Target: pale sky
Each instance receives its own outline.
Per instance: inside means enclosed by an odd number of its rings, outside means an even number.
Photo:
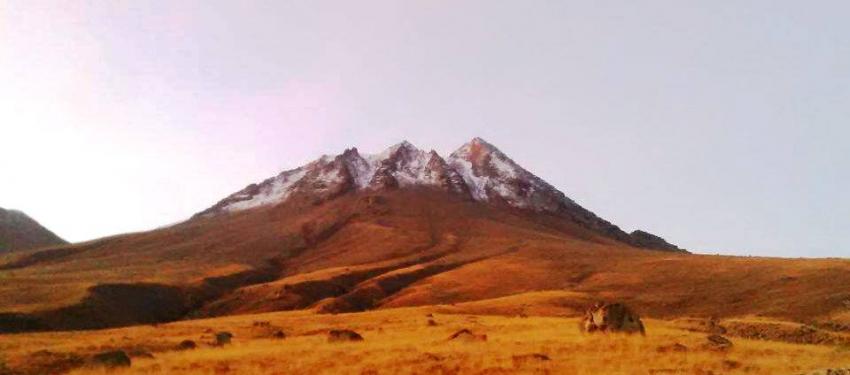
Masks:
[[[589,209],[627,230],[646,229],[695,252],[796,257],[850,256],[850,2],[846,1],[288,1],[4,1],[0,10],[0,207],[21,209],[67,240],[80,241],[124,232],[146,230],[185,219],[248,184],[351,146],[374,153],[403,139],[444,154],[479,135]]]

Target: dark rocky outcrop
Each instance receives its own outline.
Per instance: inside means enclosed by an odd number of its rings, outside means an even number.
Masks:
[[[609,304],[600,302],[588,309],[581,323],[582,330],[589,333],[596,332],[612,332],[635,333],[645,334],[645,328],[639,316],[627,306],[621,303],[615,303]]]
[[[177,350],[192,350],[197,348],[197,344],[192,340],[187,339],[180,342],[177,346]]]
[[[223,346],[231,343],[232,339],[235,336],[231,333],[226,331],[221,331],[223,332],[217,332],[214,337],[215,339],[214,345],[217,346]]]
[[[653,234],[640,230],[636,230],[629,234],[632,244],[639,247],[650,249],[681,252],[687,252],[681,249],[676,246],[669,243],[662,238]]]
[[[344,329],[337,329],[328,331],[328,342],[352,342],[363,341],[364,339],[360,334],[352,330]]]

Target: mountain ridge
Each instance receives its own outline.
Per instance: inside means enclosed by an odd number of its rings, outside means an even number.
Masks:
[[[636,247],[669,251],[685,251],[658,236],[639,230],[629,233],[581,206],[555,187],[518,164],[492,144],[479,137],[475,137],[445,157],[433,150],[427,152],[404,140],[376,154],[361,154],[355,146],[337,155],[325,155],[300,167],[284,171],[259,183],[254,183],[226,197],[207,209],[195,214],[192,218],[205,217],[282,203],[299,195],[316,202],[334,198],[340,195],[360,191],[421,187],[440,190],[479,202],[506,206],[517,209],[557,215],[573,221],[584,227],[613,239]]]

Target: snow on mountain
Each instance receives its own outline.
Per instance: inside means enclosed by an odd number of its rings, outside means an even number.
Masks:
[[[238,211],[263,206],[278,204],[287,200],[290,196],[300,193],[327,196],[353,190],[392,188],[404,188],[414,186],[429,186],[442,188],[457,193],[464,193],[468,192],[459,174],[454,170],[434,151],[426,152],[417,148],[406,140],[377,154],[361,155],[356,148],[349,149],[337,156],[325,156],[304,166],[283,172],[258,184],[252,184],[220,201],[214,206],[197,215],[206,216],[222,212]]]
[[[426,152],[406,141],[397,144],[377,154],[361,155],[355,147],[337,156],[325,156],[304,166],[283,172],[258,184],[252,184],[228,197],[201,214],[205,215],[226,211],[237,211],[281,203],[297,192],[320,193],[335,189],[337,193],[352,190],[395,188],[404,188],[414,186],[429,186],[468,196],[477,201],[499,201],[515,207],[555,211],[563,201],[571,202],[554,188],[518,165],[495,147],[480,138],[475,138],[451,154],[447,161],[434,151]]]
[[[224,199],[196,216],[207,216],[278,204],[298,195],[320,200],[355,191],[406,188],[418,186],[444,190],[474,200],[541,212],[546,212],[567,218],[587,228],[623,242],[639,245],[650,244],[657,249],[660,242],[639,231],[629,234],[580,206],[554,187],[520,166],[494,146],[480,138],[475,138],[444,158],[434,151],[425,152],[405,140],[377,154],[362,154],[354,147],[336,156],[325,156],[304,166],[283,172],[258,184],[252,184]]]
[[[284,172],[269,181],[271,182],[258,185],[256,189],[247,189],[232,195],[234,202],[223,208],[230,211],[242,210],[265,205],[272,204],[285,200],[288,196],[290,192],[290,188],[306,174],[306,168],[302,167],[294,170]]]

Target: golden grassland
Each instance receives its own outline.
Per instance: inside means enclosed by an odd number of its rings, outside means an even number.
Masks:
[[[380,310],[353,314],[323,315],[305,311],[236,316],[97,331],[38,333],[0,336],[0,352],[8,368],[37,373],[39,364],[32,360],[36,352],[45,350],[59,354],[73,353],[83,357],[105,350],[122,349],[134,356],[131,368],[112,370],[85,366],[72,370],[72,374],[439,374],[469,373],[481,374],[536,373],[567,374],[612,374],[715,373],[780,374],[797,373],[850,364],[850,351],[841,346],[805,345],[731,338],[735,346],[725,352],[704,348],[707,334],[680,329],[672,321],[646,320],[647,335],[584,334],[579,331],[577,318],[543,317],[523,317],[445,313],[437,306],[423,307]],[[327,343],[327,329],[354,329],[365,338],[363,342]],[[488,336],[486,341],[448,341],[451,334],[463,328]],[[228,331],[235,335],[232,344],[219,347],[212,346],[213,332]],[[184,339],[195,340],[199,346],[196,350],[179,351],[174,348]],[[282,329],[288,336],[284,339],[269,338],[269,329]],[[663,351],[664,346],[685,345],[688,351]],[[272,327],[256,327],[254,322],[267,322]],[[433,314],[434,326],[428,325],[428,314]],[[153,359],[137,355],[143,352],[151,353]],[[532,354],[544,354],[550,360],[544,360]]]

